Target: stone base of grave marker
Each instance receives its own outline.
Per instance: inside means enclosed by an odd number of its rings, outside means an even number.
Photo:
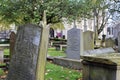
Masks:
[[[82,60],[83,68],[83,80],[120,80],[119,75],[120,77],[120,62],[119,64],[120,58],[120,53],[110,53],[108,54],[103,54],[91,56],[82,56],[83,62]]]

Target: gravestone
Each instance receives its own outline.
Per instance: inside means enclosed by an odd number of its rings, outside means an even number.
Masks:
[[[16,37],[15,49],[15,53],[12,57],[10,64],[9,71],[7,77],[7,79],[5,80],[44,80],[44,75],[46,55],[47,51],[48,41],[48,33],[49,33],[47,28],[44,28],[40,26],[37,26],[32,24],[28,24],[26,25],[20,26],[18,29]]]
[[[118,52],[120,52],[120,32],[118,32]]]
[[[102,40],[95,40],[95,48],[100,48],[101,46],[101,44]]]
[[[83,49],[83,39],[82,41],[83,37],[83,33],[82,30],[76,28],[72,28],[72,29],[68,31],[67,36],[67,51],[66,49],[67,58],[74,59],[78,59],[79,60],[80,59],[80,55],[82,55]]]
[[[105,40],[105,47],[114,47],[114,45],[115,45],[113,40],[110,38],[109,38]]]
[[[94,49],[94,32],[90,31],[86,31],[83,33],[83,37],[84,47],[84,52],[86,50],[90,50]]]
[[[3,63],[4,59],[4,53],[3,49],[0,49],[0,63]]]
[[[10,59],[14,53],[14,49],[16,36],[15,32],[11,32],[10,37]]]

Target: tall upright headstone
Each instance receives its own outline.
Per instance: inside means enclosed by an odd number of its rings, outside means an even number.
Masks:
[[[10,56],[11,58],[14,53],[14,49],[16,36],[15,32],[11,32],[10,37]]]
[[[67,53],[67,58],[74,59],[78,59],[79,60],[80,59],[80,55],[82,55],[83,51],[83,34],[82,30],[76,28],[72,28],[72,29],[68,31],[67,36],[67,51],[66,55]]]
[[[10,64],[9,71],[7,77],[7,79],[5,80],[44,80],[44,73],[46,57],[48,42],[48,33],[49,33],[47,28],[42,27],[31,24],[27,24],[27,25],[20,26],[18,29],[16,37],[15,49],[15,53],[12,57]],[[40,78],[38,76],[39,74]]]
[[[94,32],[90,31],[85,31],[83,34],[84,49],[85,51],[88,50],[93,50],[94,48]]]

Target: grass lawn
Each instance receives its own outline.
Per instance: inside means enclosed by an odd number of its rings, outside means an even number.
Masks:
[[[4,49],[4,55],[11,55],[9,53],[9,49]]]
[[[49,62],[47,62],[46,71],[45,76],[45,80],[80,80],[80,79],[82,76],[82,72],[80,71],[69,69],[65,68],[61,66],[56,65]]]
[[[1,68],[0,71],[0,76],[4,75],[5,73]]]
[[[65,55],[64,51],[56,51],[55,48],[49,48],[48,51],[48,55],[50,56],[54,56],[52,57],[57,56],[64,56],[65,58],[66,54]]]
[[[47,62],[46,67],[45,80],[80,80],[81,77],[82,79],[82,72],[80,71],[69,69],[65,68],[61,66],[59,66],[49,62]],[[65,51],[56,51],[55,48],[49,48],[48,51],[48,55],[53,56],[65,56],[67,55],[63,52]]]
[[[55,48],[48,48],[48,55],[53,56],[66,56],[66,53],[65,55],[64,51],[56,51]],[[9,53],[9,49],[4,49],[4,55],[11,55]]]
[[[69,69],[65,68],[61,66],[56,65],[50,62],[47,62],[46,65],[46,71],[45,76],[45,80],[82,80],[80,79],[82,76],[82,72],[80,71]],[[48,55],[53,56],[66,56],[64,52],[65,51],[56,51],[55,48],[49,48],[48,51]],[[4,51],[4,55],[9,55],[9,49],[5,49]],[[4,74],[4,73],[0,68],[0,75]]]

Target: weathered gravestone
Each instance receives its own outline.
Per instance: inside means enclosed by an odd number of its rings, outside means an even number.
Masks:
[[[118,32],[118,52],[120,52],[120,32]]]
[[[87,31],[83,33],[83,37],[84,47],[84,52],[86,50],[90,50],[94,49],[94,32],[90,31]]]
[[[114,42],[115,41],[111,39],[113,38],[109,38],[105,40],[105,47],[114,47],[115,46]]]
[[[47,28],[45,28],[38,26],[30,24],[25,25],[21,26],[18,29],[16,37],[15,49],[15,53],[12,57],[7,78],[6,80],[44,80],[44,75],[45,63],[47,50],[48,42],[48,33],[49,33]]]
[[[101,44],[102,40],[95,40],[95,48],[100,48],[101,46]]]
[[[14,49],[16,36],[15,32],[11,32],[10,37],[10,56],[11,58],[14,53]]]
[[[74,59],[78,59],[79,61],[80,57],[80,53],[82,56],[83,48],[83,39],[82,41],[83,37],[83,33],[82,30],[76,28],[72,28],[72,29],[68,31],[67,36],[67,50],[65,51],[67,51],[66,55],[67,53],[67,58]]]
[[[4,53],[3,49],[0,49],[0,63],[3,63],[4,59]]]

